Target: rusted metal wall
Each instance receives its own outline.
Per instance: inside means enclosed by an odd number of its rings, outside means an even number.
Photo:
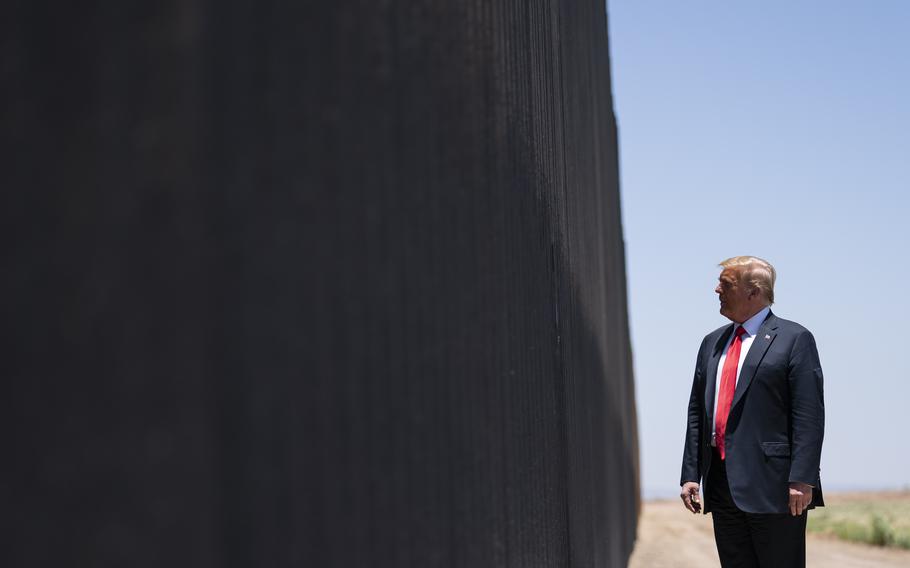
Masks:
[[[2,474],[4,566],[143,566],[484,567],[624,566],[633,543],[638,492],[637,444],[605,9],[603,2],[205,2],[15,3],[0,22],[0,148],[7,160],[3,172],[2,371],[7,390],[0,411],[7,451]]]

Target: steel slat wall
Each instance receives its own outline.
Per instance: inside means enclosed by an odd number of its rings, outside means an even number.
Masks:
[[[17,4],[3,21],[1,149],[17,159],[3,173],[6,275],[2,307],[5,376],[11,389],[1,413],[12,455],[5,470],[7,566],[87,565],[96,566],[623,566],[631,549],[637,513],[637,442],[627,318],[616,143],[604,5],[596,2],[209,2],[86,3],[67,8],[34,2]]]

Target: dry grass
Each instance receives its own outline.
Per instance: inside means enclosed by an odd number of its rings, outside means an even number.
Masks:
[[[813,510],[808,517],[808,531],[831,535],[847,541],[858,542],[880,546],[910,549],[910,490],[905,491],[835,494],[826,500],[828,506]]]

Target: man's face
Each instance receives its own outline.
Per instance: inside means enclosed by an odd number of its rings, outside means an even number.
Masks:
[[[719,277],[719,282],[715,290],[719,297],[721,314],[734,322],[741,323],[750,317],[753,308],[755,292],[750,292],[747,286],[741,282],[741,267],[730,267],[723,270]]]

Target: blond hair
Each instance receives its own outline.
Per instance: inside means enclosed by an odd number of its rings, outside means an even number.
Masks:
[[[769,305],[774,303],[774,286],[776,279],[776,272],[773,266],[768,262],[760,258],[752,256],[737,256],[726,259],[718,264],[721,268],[742,267],[739,271],[740,280],[750,286],[751,289],[759,289],[768,301]]]

